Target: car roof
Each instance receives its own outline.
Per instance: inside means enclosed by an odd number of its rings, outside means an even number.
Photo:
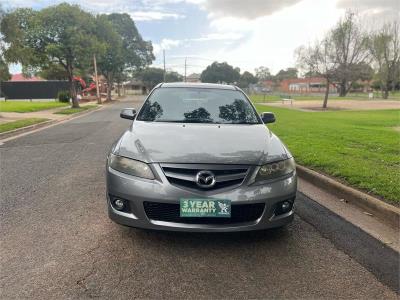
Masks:
[[[157,86],[159,88],[172,88],[170,87],[179,88],[197,88],[214,89],[235,90],[237,90],[236,86],[224,84],[204,83],[198,83],[178,82],[171,82],[169,83],[162,83]]]

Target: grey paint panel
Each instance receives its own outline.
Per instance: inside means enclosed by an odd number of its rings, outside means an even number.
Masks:
[[[285,159],[288,155],[279,139],[262,124],[252,125],[243,125],[193,124],[159,123],[135,121],[130,129],[121,138],[114,150],[118,155],[150,163],[154,162],[175,163],[197,163],[230,164],[260,165],[266,162]]]

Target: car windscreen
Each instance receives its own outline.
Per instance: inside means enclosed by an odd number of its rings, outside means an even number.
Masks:
[[[150,96],[144,104],[138,115],[137,120],[142,121],[167,122],[196,123],[240,124],[259,124],[260,122],[253,107],[251,105],[248,100],[242,92],[235,90],[196,88],[157,88]]]

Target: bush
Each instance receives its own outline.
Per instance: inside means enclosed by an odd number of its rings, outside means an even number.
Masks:
[[[70,93],[67,91],[59,91],[57,95],[57,98],[59,102],[69,103],[67,102],[69,102],[71,97],[70,98]]]

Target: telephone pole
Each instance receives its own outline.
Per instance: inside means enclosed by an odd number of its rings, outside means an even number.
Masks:
[[[165,57],[165,51],[163,48],[163,61],[164,69],[163,80],[165,83],[166,77],[166,72]]]
[[[94,53],[93,58],[94,63],[95,77],[96,89],[97,99],[97,103],[100,104],[101,104],[101,99],[99,91],[98,76],[97,70],[97,66],[96,57]]]
[[[185,61],[184,74],[184,82],[186,82],[187,72],[186,74],[187,70],[187,57],[185,57]]]

